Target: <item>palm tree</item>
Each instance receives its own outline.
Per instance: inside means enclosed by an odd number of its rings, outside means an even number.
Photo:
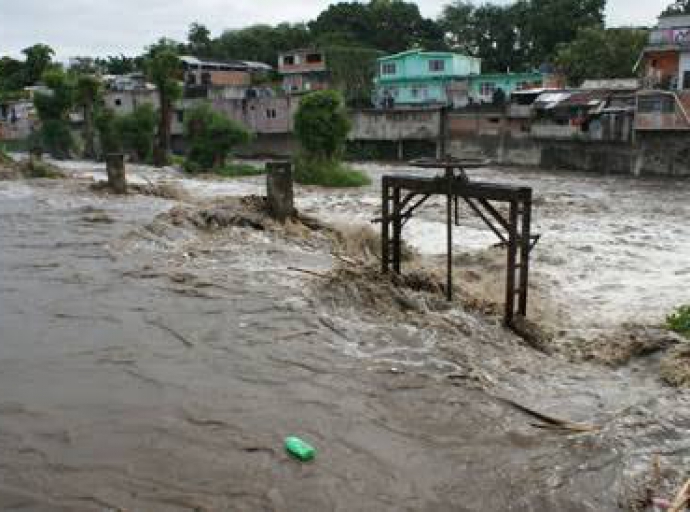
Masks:
[[[80,75],[77,80],[76,87],[76,96],[77,104],[82,107],[84,122],[83,128],[84,148],[84,157],[90,159],[96,159],[95,142],[95,128],[94,130],[95,107],[100,96],[101,88],[101,83],[95,76],[89,75]]]
[[[181,96],[182,90],[179,79],[181,72],[181,62],[175,50],[164,41],[149,49],[149,55],[146,62],[146,67],[149,80],[157,87],[160,109],[157,144],[154,149],[154,165],[161,167],[167,164],[169,160],[171,129],[173,102]]]

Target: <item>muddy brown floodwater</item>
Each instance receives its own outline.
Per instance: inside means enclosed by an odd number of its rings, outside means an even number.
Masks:
[[[0,182],[0,510],[141,511],[588,511],[643,510],[651,492],[669,497],[686,474],[690,456],[690,406],[687,393],[664,386],[658,377],[658,359],[651,355],[615,369],[538,352],[500,326],[497,320],[454,307],[420,310],[407,304],[378,309],[367,306],[364,282],[322,283],[336,263],[325,234],[235,227],[204,231],[172,220],[166,213],[179,203],[136,194],[121,198],[91,192],[84,179],[94,165],[72,163],[73,180]],[[688,292],[683,277],[688,271],[687,184],[527,172],[488,170],[486,175],[509,182],[530,182],[543,199],[536,226],[546,235],[535,263],[536,308],[572,342],[587,332],[613,327],[635,315],[640,323],[653,324]],[[299,208],[331,221],[364,222],[377,213],[376,187],[362,191],[332,192],[298,188]],[[154,181],[162,177],[188,190],[191,209],[203,198],[263,192],[261,179],[205,182],[141,168],[132,173]],[[545,429],[510,401],[561,419],[597,427],[583,434]],[[301,465],[284,454],[282,442],[287,435],[303,436],[320,450],[315,462]],[[441,224],[433,212],[424,214],[410,231],[413,245],[426,246],[432,262],[434,234]],[[487,240],[472,221],[459,228],[464,234],[465,261],[484,262]],[[370,168],[375,179],[387,169]]]

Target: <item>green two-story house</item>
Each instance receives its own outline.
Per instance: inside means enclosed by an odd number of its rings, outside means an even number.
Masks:
[[[378,59],[378,67],[373,101],[378,108],[404,108],[450,106],[458,109],[471,104],[493,103],[495,93],[500,89],[507,100],[514,91],[539,87],[543,84],[542,74],[538,72],[495,74],[481,74],[481,59],[450,52],[427,52],[420,50],[411,50]]]
[[[467,92],[467,77],[481,74],[481,59],[448,52],[427,52],[416,49],[378,59],[378,66],[374,99],[374,103],[379,107],[418,106],[453,105],[455,96],[461,96]]]

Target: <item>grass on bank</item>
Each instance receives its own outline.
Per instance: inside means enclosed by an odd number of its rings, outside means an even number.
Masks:
[[[264,168],[248,164],[238,163],[226,163],[220,167],[213,169],[206,169],[201,167],[188,159],[182,165],[186,172],[193,174],[202,174],[215,175],[227,178],[232,178],[256,176],[266,173]]]
[[[326,187],[340,188],[361,187],[366,186],[371,184],[371,179],[366,173],[352,168],[338,161],[334,161],[311,159],[300,157],[295,160],[294,173],[294,178],[296,182],[305,185],[316,185]]]
[[[690,305],[683,305],[674,310],[666,319],[666,327],[670,330],[682,335],[685,337],[690,338]]]
[[[7,165],[14,163],[13,160],[8,153],[5,148],[4,145],[0,145],[0,164],[9,164]]]
[[[225,165],[221,168],[217,169],[214,173],[223,177],[231,178],[238,177],[244,177],[255,176],[265,174],[265,169],[248,164],[231,163]]]

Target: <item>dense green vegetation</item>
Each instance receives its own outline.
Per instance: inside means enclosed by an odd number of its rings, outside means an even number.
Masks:
[[[667,317],[666,322],[667,328],[684,336],[690,338],[690,305],[684,305],[679,307]]]
[[[173,107],[173,102],[182,96],[182,88],[180,81],[182,74],[181,64],[175,43],[162,38],[158,43],[149,47],[145,60],[145,67],[148,79],[156,86],[159,100],[159,118],[157,134],[157,142],[154,148],[153,160],[156,166],[163,166],[169,164],[171,141],[171,127]]]
[[[188,172],[217,171],[225,169],[227,174],[233,172],[232,168],[226,167],[226,161],[232,149],[237,146],[249,142],[251,136],[245,127],[239,123],[213,110],[209,104],[203,103],[187,112],[185,126],[185,133],[188,146],[187,158],[185,166]],[[241,169],[235,169],[234,172],[241,172]]]
[[[99,136],[102,154],[125,152],[133,161],[146,162],[151,161],[153,153],[158,115],[155,109],[149,104],[144,104],[135,108],[132,113],[116,116],[112,110],[104,108],[100,109],[95,121],[95,125]]]
[[[44,73],[43,80],[50,89],[51,93],[36,93],[34,103],[41,121],[41,128],[36,143],[42,148],[56,158],[65,158],[69,157],[74,147],[74,141],[70,130],[69,113],[74,105],[75,95],[75,85],[73,80],[59,68]]]
[[[301,152],[295,160],[295,178],[299,183],[334,187],[350,187],[367,185],[370,181],[367,175],[342,165],[341,159],[348,134],[351,128],[342,97],[338,92],[330,90],[310,93],[303,98],[295,116],[295,133],[301,145]]]
[[[265,173],[265,169],[248,164],[234,163],[229,163],[213,171],[217,175],[229,178],[256,176]]]
[[[560,45],[555,59],[556,64],[568,77],[571,84],[578,86],[585,79],[625,78],[632,75],[631,71],[641,52],[647,43],[649,34],[647,30],[635,29],[605,29],[597,27],[583,28],[575,40],[569,43]]]

